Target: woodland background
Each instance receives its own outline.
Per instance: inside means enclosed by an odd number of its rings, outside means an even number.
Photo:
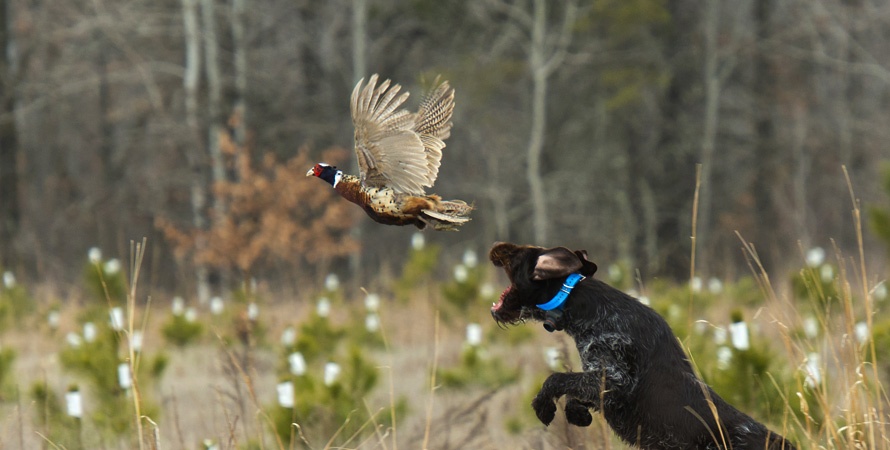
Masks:
[[[587,249],[602,270],[596,275],[650,305],[668,321],[705,381],[727,400],[806,448],[890,450],[885,382],[890,377],[890,316],[887,312],[886,260],[890,231],[890,0],[472,0],[0,0],[0,348],[0,447],[33,448],[398,448],[622,448],[598,414],[590,428],[540,425],[527,407],[547,373],[579,367],[569,337],[530,325],[499,329],[487,311],[506,281],[484,258],[491,243],[500,240]],[[333,163],[355,173],[348,98],[356,81],[377,72],[412,91],[411,108],[439,73],[457,89],[454,123],[434,193],[475,203],[474,220],[453,234],[378,225],[306,172],[316,161]],[[74,415],[67,397],[83,394],[83,411]]]
[[[889,156],[890,112],[890,2],[861,0],[747,0],[705,3],[685,0],[514,1],[264,0],[1,0],[0,5],[0,106],[0,264],[24,279],[75,280],[90,246],[125,258],[130,241],[148,237],[151,285],[208,295],[249,276],[299,285],[335,270],[360,287],[404,260],[409,230],[376,226],[353,206],[330,196],[326,185],[303,175],[313,162],[324,160],[354,169],[348,99],[356,80],[376,72],[414,91],[413,105],[436,74],[442,74],[456,88],[457,110],[435,193],[475,202],[474,221],[455,234],[426,234],[446,247],[445,256],[456,260],[468,246],[483,252],[497,239],[588,248],[596,261],[621,261],[649,276],[688,277],[697,164],[702,164],[697,208],[697,268],[705,276],[733,277],[750,272],[738,236],[754,244],[768,272],[783,270],[801,260],[801,249],[816,245],[849,249],[855,242],[846,170],[863,205],[885,204],[878,169]]]

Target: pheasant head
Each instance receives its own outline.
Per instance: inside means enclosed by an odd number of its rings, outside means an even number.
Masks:
[[[332,187],[336,187],[343,175],[343,172],[336,167],[325,163],[318,163],[306,173],[307,176],[315,176],[329,183]]]

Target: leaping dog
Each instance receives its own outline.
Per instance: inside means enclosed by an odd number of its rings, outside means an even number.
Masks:
[[[563,330],[575,340],[584,371],[572,373],[553,373],[547,378],[532,404],[539,420],[547,426],[554,419],[557,399],[566,395],[565,413],[568,423],[587,427],[592,421],[590,409],[601,412],[613,431],[625,442],[643,449],[762,450],[794,450],[794,446],[783,437],[727,403],[695,375],[689,360],[666,321],[652,309],[619,290],[593,278],[597,266],[588,259],[585,251],[573,251],[564,247],[548,248],[497,242],[490,251],[490,260],[495,266],[503,267],[511,283],[491,310],[494,320],[501,324],[514,324],[530,319],[543,322],[548,331]]]

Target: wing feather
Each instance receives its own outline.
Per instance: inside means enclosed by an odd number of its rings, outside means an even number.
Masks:
[[[452,118],[454,106],[454,91],[447,81],[440,82],[440,78],[437,77],[433,84],[434,88],[425,97],[422,101],[417,114],[417,123],[414,130],[421,136],[428,165],[430,179],[433,183],[437,177],[445,145],[444,140],[450,136],[450,130],[452,126]]]
[[[370,76],[367,85],[363,86],[364,80],[359,81],[352,93],[351,103],[352,117],[355,128],[355,149],[361,173],[362,183],[368,186],[379,187],[388,186],[401,193],[423,194],[425,187],[431,187],[436,179],[446,139],[450,133],[454,93],[447,82],[439,83],[437,78],[434,90],[424,98],[416,114],[400,108],[410,95],[406,92],[400,95],[401,86],[386,80],[377,85],[378,75]]]

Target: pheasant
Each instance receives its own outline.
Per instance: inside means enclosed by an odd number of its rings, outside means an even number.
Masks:
[[[377,85],[378,75],[371,76],[366,86],[362,87],[364,79],[360,80],[353,90],[351,98],[351,112],[355,130],[355,148],[360,170],[360,176],[345,174],[336,167],[320,162],[307,172],[307,176],[315,176],[327,182],[344,198],[360,206],[374,221],[388,225],[414,225],[421,229],[429,225],[436,230],[454,231],[470,220],[469,213],[475,208],[460,200],[444,200],[438,195],[425,193],[424,187],[432,187],[437,177],[445,141],[449,137],[452,124],[451,119],[454,106],[454,91],[446,81],[441,82],[437,79],[432,90],[423,99],[417,112],[413,113],[400,108],[410,95],[406,92],[400,95],[401,86],[386,80]]]

